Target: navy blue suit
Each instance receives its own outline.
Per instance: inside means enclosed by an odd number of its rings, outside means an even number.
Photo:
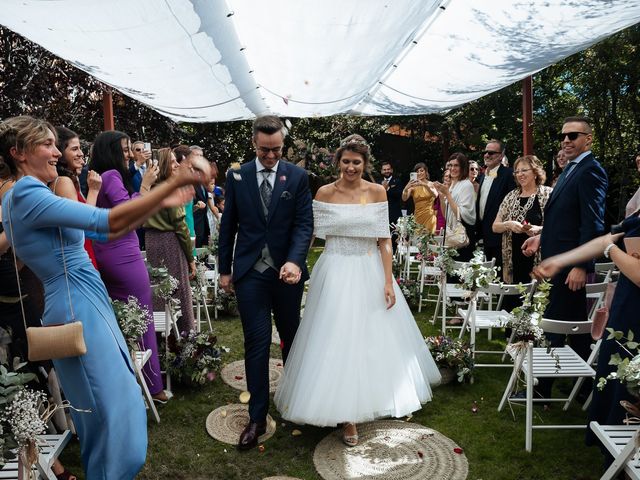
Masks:
[[[502,234],[494,233],[492,227],[497,215],[500,206],[505,196],[516,187],[512,168],[502,165],[498,168],[497,175],[493,180],[487,199],[482,220],[480,218],[480,194],[482,190],[482,185],[486,177],[485,175],[478,176],[479,187],[476,206],[477,218],[477,231],[478,237],[483,239],[483,246],[485,254],[488,259],[496,258],[496,266],[502,267]]]
[[[542,260],[573,249],[603,234],[605,201],[608,183],[607,174],[591,153],[578,163],[565,181],[553,191],[545,207],[540,247]],[[587,321],[586,289],[573,291],[565,284],[568,275],[573,267],[567,267],[550,280],[553,285],[549,294],[549,303],[545,312],[545,318],[568,321]],[[590,353],[591,337],[587,335],[570,335],[572,347],[582,358],[587,359]],[[553,348],[564,344],[564,336],[556,334],[546,334]],[[539,382],[539,390],[543,396],[549,396],[552,383],[544,379]],[[594,265],[592,261],[577,266],[592,272]]]
[[[269,403],[269,386],[268,363],[271,338],[271,312],[283,344],[282,353],[285,362],[299,324],[300,305],[305,282],[309,277],[306,265],[306,258],[313,231],[313,218],[311,198],[306,171],[283,160],[279,162],[267,217],[265,218],[257,181],[256,159],[228,173],[226,180],[225,208],[222,216],[219,237],[219,274],[232,274],[245,338],[245,361],[248,390],[251,394],[249,409],[251,421],[260,422],[265,421]],[[302,269],[302,279],[295,285],[289,285],[279,279],[279,271],[283,264],[290,261]],[[277,271],[270,267],[261,273],[253,267],[260,258],[266,243]]]

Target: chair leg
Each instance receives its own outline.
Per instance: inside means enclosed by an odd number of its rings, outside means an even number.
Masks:
[[[498,407],[498,411],[502,411],[517,380],[518,373],[520,369],[520,365],[521,363],[517,357],[513,370]]]
[[[527,361],[526,384],[526,431],[525,448],[527,452],[532,452],[533,415],[533,394],[534,390],[533,385],[533,348],[531,344],[527,348]]]
[[[587,411],[589,407],[592,400],[593,392],[590,392],[590,393],[587,399],[583,405],[582,408],[583,411]]]
[[[584,383],[585,377],[579,377],[576,381],[574,385],[568,398],[563,407],[563,411],[567,411],[571,403],[575,398],[583,383]]]
[[[619,454],[615,457],[613,462],[610,466],[605,472],[601,478],[601,480],[612,480],[618,477],[618,476],[623,469],[625,465],[633,455],[636,450],[636,441],[637,435],[634,436],[625,446]]]

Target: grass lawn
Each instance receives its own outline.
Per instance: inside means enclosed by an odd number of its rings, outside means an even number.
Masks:
[[[602,457],[598,448],[584,446],[584,430],[539,430],[534,432],[532,454],[524,451],[524,406],[514,406],[516,421],[507,407],[501,413],[496,410],[510,373],[511,368],[482,368],[476,370],[475,383],[446,385],[434,388],[434,401],[425,405],[410,421],[430,427],[451,438],[463,448],[469,462],[469,480],[524,479],[598,479],[601,474]],[[205,419],[212,410],[222,405],[238,402],[238,392],[225,384],[219,379],[200,389],[175,386],[173,399],[166,405],[159,407],[161,424],[149,420],[149,447],[146,466],[137,478],[150,480],[169,479],[257,479],[277,475],[286,475],[303,479],[318,479],[312,459],[315,446],[331,429],[283,424],[272,403],[270,413],[279,424],[275,435],[264,444],[265,450],[261,454],[257,449],[242,453],[209,437],[205,429]],[[223,318],[213,324],[220,344],[232,348],[225,358],[225,362],[243,359],[243,340],[239,318]],[[545,412],[538,405],[534,422],[557,423],[586,423],[586,415],[576,404],[566,413],[558,402],[551,411]],[[78,441],[73,441],[62,454],[61,460],[73,472],[82,472]],[[438,334],[438,328],[430,323],[432,310],[414,316],[424,336]],[[499,341],[488,342],[482,332],[480,347],[499,348]],[[294,437],[290,434],[294,428],[299,428],[303,435]],[[279,349],[272,345],[272,357],[279,357]],[[472,413],[471,408],[474,401],[478,404],[478,413]],[[312,262],[317,256],[317,250],[312,257]]]

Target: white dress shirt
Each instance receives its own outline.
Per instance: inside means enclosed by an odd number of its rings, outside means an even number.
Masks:
[[[479,215],[480,220],[484,219],[483,218],[487,200],[493,182],[501,165],[499,163],[495,168],[486,171],[484,179],[482,184],[480,188]]]
[[[259,188],[265,179],[265,175],[261,172],[267,168],[262,165],[259,159],[256,158],[256,168],[257,172],[256,175],[258,186]],[[277,168],[278,170],[279,161],[271,168],[272,172],[268,174],[266,180],[268,180],[273,190],[275,183]]]

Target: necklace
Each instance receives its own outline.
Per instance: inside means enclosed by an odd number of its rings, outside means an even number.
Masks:
[[[512,219],[521,223],[523,222],[527,213],[531,208],[536,198],[537,198],[538,190],[537,188],[535,193],[527,198],[527,200],[524,205],[521,204],[520,199],[521,197],[517,197],[517,203],[516,201],[512,210],[511,215]]]

